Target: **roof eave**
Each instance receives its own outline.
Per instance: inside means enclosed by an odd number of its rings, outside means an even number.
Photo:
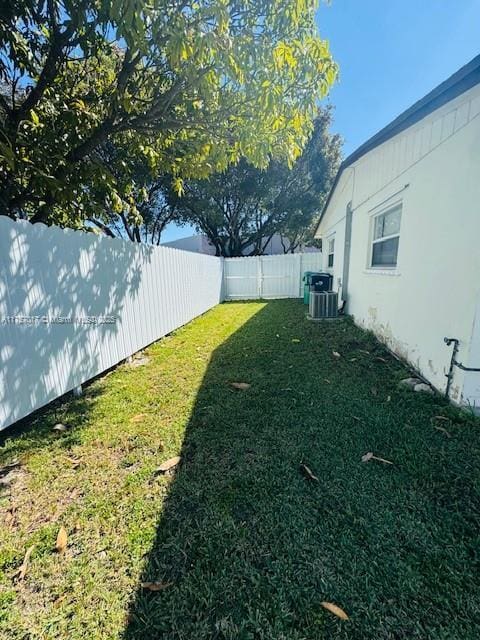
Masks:
[[[369,152],[413,125],[444,105],[470,89],[480,83],[480,55],[478,55],[426,95],[415,103],[364,143],[341,163],[320,216],[315,232],[315,238],[319,231],[320,225],[329,205],[335,189],[344,170]]]

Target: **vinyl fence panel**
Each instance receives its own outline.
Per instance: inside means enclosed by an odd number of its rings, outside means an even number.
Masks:
[[[302,295],[301,277],[304,270],[321,270],[321,253],[225,259],[164,247],[155,247],[74,231],[19,222],[0,216],[0,430],[111,367],[216,305],[224,298],[235,299],[298,297]]]
[[[147,246],[90,234],[19,222],[0,216],[0,430],[102,372],[221,302],[223,265],[221,259],[170,248]]]
[[[302,276],[305,271],[322,271],[322,255],[319,251],[315,253],[293,254],[252,257],[228,258],[224,259],[224,297],[229,300],[242,299],[253,299],[295,298],[303,296],[303,289]]]

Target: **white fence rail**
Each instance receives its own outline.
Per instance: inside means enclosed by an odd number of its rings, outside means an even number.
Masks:
[[[311,253],[251,257],[229,258],[224,259],[224,298],[229,300],[242,299],[256,299],[293,298],[303,296],[302,276],[305,271],[318,271],[322,269],[322,256],[321,252]]]
[[[5,217],[0,217],[0,430],[119,362],[154,341],[206,311],[221,301],[222,279],[222,262],[219,258],[160,247],[153,247],[67,230],[11,221]]]

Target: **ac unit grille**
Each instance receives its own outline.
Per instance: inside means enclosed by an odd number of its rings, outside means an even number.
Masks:
[[[309,314],[312,319],[335,318],[338,316],[338,292],[310,292],[309,310]]]

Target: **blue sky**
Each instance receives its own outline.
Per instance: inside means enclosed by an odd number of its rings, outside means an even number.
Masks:
[[[333,129],[344,137],[344,154],[348,155],[363,142],[480,52],[480,0],[331,0],[330,4],[323,1],[316,16],[321,36],[329,41],[331,50],[340,67],[340,78],[326,101],[335,107]],[[191,227],[179,228],[171,225],[165,232],[162,241],[168,241],[194,233]]]
[[[340,66],[340,79],[331,92],[328,100],[335,108],[333,129],[345,137],[344,152],[346,156],[363,142],[480,52],[480,0],[332,0],[330,4],[322,3],[317,14],[317,22],[321,36],[329,41],[332,54]]]

